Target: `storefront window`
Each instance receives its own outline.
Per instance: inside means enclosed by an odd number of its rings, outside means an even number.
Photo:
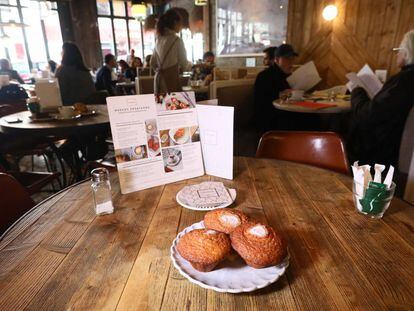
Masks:
[[[0,55],[10,60],[13,68],[19,72],[23,78],[29,78],[29,74],[32,69],[42,70],[46,68],[48,60],[52,59],[57,62],[60,62],[61,54],[62,39],[59,20],[56,3],[43,1],[27,0],[0,0],[0,22],[3,24],[0,27],[0,34],[2,42]]]

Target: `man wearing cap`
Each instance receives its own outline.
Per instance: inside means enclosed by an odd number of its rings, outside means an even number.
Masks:
[[[298,55],[294,50],[292,46],[288,44],[282,44],[274,51],[274,64],[257,75],[254,87],[254,105],[255,121],[256,125],[260,130],[265,131],[275,129],[277,121],[277,112],[272,103],[275,100],[279,98],[279,93],[288,89],[291,89],[286,79],[293,71],[294,60]]]

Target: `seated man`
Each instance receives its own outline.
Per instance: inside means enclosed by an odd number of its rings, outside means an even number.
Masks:
[[[0,75],[8,75],[10,80],[14,80],[20,83],[20,84],[24,84],[24,82],[22,78],[20,76],[17,71],[11,69],[11,66],[9,60],[5,59],[1,59],[0,62]]]
[[[274,64],[275,50],[278,48],[276,47],[271,46],[263,50],[264,54],[265,54],[263,60],[263,65],[268,67],[273,65]]]
[[[276,110],[273,106],[272,102],[279,98],[279,93],[288,89],[291,89],[286,79],[293,71],[293,65],[295,58],[298,54],[294,50],[292,46],[287,44],[283,44],[275,50],[274,57],[274,64],[257,75],[254,87],[254,106],[255,122],[258,129],[265,131],[275,129],[276,123]]]
[[[197,64],[192,67],[192,72],[191,77],[190,79],[194,81],[200,80],[204,81],[204,84],[207,85],[213,80],[213,71],[215,64],[214,65],[215,60],[215,56],[213,52],[209,51],[205,52],[203,56],[203,60],[201,64]]]
[[[409,31],[411,32],[406,33],[398,50],[397,63],[401,70],[398,74],[390,78],[376,96],[371,101],[363,87],[357,87],[352,90],[351,100],[352,110],[352,122],[347,145],[347,150],[351,162],[358,160],[363,164],[369,164],[374,165],[375,163],[387,165],[391,164],[396,165],[398,161],[399,149],[402,135],[408,113],[414,105],[414,30]]]
[[[114,55],[108,53],[105,57],[105,65],[100,68],[96,74],[96,81],[95,85],[97,90],[107,90],[110,96],[116,95],[116,88],[115,88],[117,80],[113,69],[117,67],[117,63]]]

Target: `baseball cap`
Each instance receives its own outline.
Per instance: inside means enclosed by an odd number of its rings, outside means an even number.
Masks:
[[[298,53],[296,53],[291,45],[287,44],[282,44],[276,49],[274,54],[276,58],[277,57],[289,57],[298,56]]]

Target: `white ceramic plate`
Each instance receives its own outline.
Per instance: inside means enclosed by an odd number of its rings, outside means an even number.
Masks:
[[[227,188],[230,195],[232,199],[232,201],[233,202],[224,204],[214,207],[207,207],[203,208],[195,207],[188,205],[184,203],[180,200],[179,195],[181,191],[178,192],[176,196],[176,201],[183,207],[192,210],[202,211],[206,211],[213,210],[221,208],[225,208],[233,204],[236,199],[237,193],[235,189],[233,189]]]
[[[199,229],[204,228],[204,222],[202,221],[188,227],[178,234],[173,243],[171,249],[171,259],[176,269],[191,282],[196,284],[204,288],[222,292],[237,293],[254,291],[265,287],[277,281],[285,272],[289,264],[289,256],[287,256],[281,264],[261,269],[255,269],[249,266],[239,257],[233,261],[227,260],[221,263],[212,272],[201,272],[194,269],[191,264],[180,256],[176,248],[179,239],[186,233],[195,229]]]

